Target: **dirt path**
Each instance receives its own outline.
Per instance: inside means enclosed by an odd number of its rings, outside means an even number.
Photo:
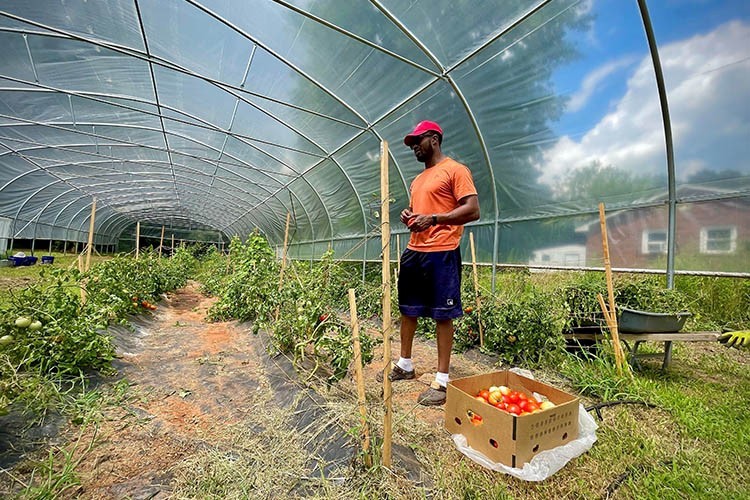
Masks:
[[[160,498],[168,489],[171,467],[187,456],[194,454],[201,444],[215,439],[223,426],[239,422],[252,404],[253,389],[258,388],[255,350],[250,343],[252,337],[235,323],[205,323],[204,317],[213,300],[199,294],[196,284],[192,284],[163,300],[152,317],[135,323],[136,331],[119,331],[115,333],[120,359],[115,363],[121,376],[130,383],[137,400],[113,412],[100,428],[96,446],[85,457],[79,468],[79,474],[82,484],[75,494],[89,498]]]
[[[115,332],[119,357],[115,364],[120,375],[129,382],[134,399],[110,410],[99,428],[96,438],[90,433],[81,438],[81,442],[95,442],[94,446],[84,454],[77,470],[81,485],[70,493],[76,498],[169,498],[175,470],[186,459],[226,438],[225,429],[242,423],[257,405],[256,394],[270,384],[278,395],[287,395],[298,392],[288,379],[295,375],[278,371],[277,364],[266,353],[260,337],[251,334],[248,327],[235,322],[207,323],[204,316],[214,300],[201,295],[195,283],[167,296],[153,315],[135,321],[135,331],[122,329]],[[434,376],[437,352],[429,343],[416,342],[414,353],[420,379],[393,384],[395,413],[419,419],[441,430],[443,423],[443,408],[422,408],[414,402]],[[382,360],[382,350],[375,353],[375,362],[364,368],[368,383],[368,395],[376,399],[380,388],[373,380]],[[487,367],[456,357],[452,369],[456,377],[486,371]],[[314,456],[334,455],[351,444],[351,439],[328,436],[329,451],[316,450]],[[306,417],[298,406],[294,408],[302,421],[319,420],[321,403]],[[343,380],[339,387],[356,395],[352,380]],[[280,404],[292,404],[290,397],[278,397]],[[398,353],[398,339],[392,344],[392,352]],[[418,478],[418,471],[411,470],[412,475]],[[309,399],[320,399],[312,393]]]

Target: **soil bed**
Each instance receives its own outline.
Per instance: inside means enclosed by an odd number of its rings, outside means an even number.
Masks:
[[[90,428],[78,443],[95,443],[90,449],[80,446],[77,472],[81,485],[70,492],[72,496],[87,498],[165,498],[172,495],[175,482],[185,483],[185,477],[175,479],[175,473],[200,454],[216,449],[220,442],[224,454],[232,454],[232,445],[225,443],[238,426],[247,429],[254,426],[248,419],[257,413],[270,392],[273,403],[291,417],[285,424],[290,432],[305,435],[303,477],[343,480],[359,452],[357,444],[345,427],[329,424],[336,421],[328,396],[303,385],[288,359],[282,356],[269,356],[266,347],[268,340],[263,334],[252,335],[250,325],[233,322],[207,323],[204,316],[214,300],[201,295],[196,283],[166,296],[153,315],[139,318],[133,322],[134,330],[117,327],[111,330],[118,346],[118,358],[114,363],[120,377],[129,382],[131,396],[127,404],[107,409],[107,416],[95,431]],[[427,408],[416,404],[416,399],[434,377],[437,359],[434,344],[416,340],[414,357],[418,372],[418,380],[393,383],[393,402],[397,418],[414,418],[429,426],[443,427],[443,407]],[[419,471],[419,463],[410,448],[393,444],[393,467],[416,484],[429,488],[431,482]],[[488,365],[454,355],[452,368],[454,378],[489,370]],[[379,399],[382,388],[373,380],[382,360],[382,351],[378,351],[372,364],[365,367],[369,399]],[[357,393],[352,379],[347,378],[328,391]],[[267,429],[261,422],[252,431],[261,436]],[[304,495],[313,492],[297,484],[297,493]],[[391,347],[398,354],[399,345],[396,337]],[[446,433],[446,446],[452,446]]]

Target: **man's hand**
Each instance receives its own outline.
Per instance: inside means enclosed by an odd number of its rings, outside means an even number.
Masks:
[[[411,232],[419,232],[423,231],[432,226],[432,215],[413,214],[407,225]]]
[[[406,225],[409,226],[409,222],[411,218],[412,218],[414,214],[412,213],[410,208],[407,208],[401,211],[400,218],[401,222]]]
[[[719,342],[725,343],[727,347],[731,347],[750,346],[750,330],[740,331],[728,332],[724,333],[718,337]]]

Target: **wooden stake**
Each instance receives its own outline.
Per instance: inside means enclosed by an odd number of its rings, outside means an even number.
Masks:
[[[87,296],[86,293],[86,281],[82,279],[80,284],[81,290],[81,305],[85,305]],[[77,259],[79,272],[84,273],[84,263],[83,256],[79,253]]]
[[[171,244],[172,254],[174,254],[175,248],[175,238],[173,232],[171,235]]]
[[[282,259],[280,271],[279,283],[278,288],[280,292],[282,287],[285,268],[286,264],[287,250],[289,230],[290,220],[291,215],[289,211],[287,214],[285,227],[284,244],[282,250]],[[274,317],[276,322],[279,316],[280,310],[277,306]]]
[[[604,311],[606,321],[609,314],[608,326],[610,330],[612,338],[618,375],[622,375],[624,355],[619,339],[619,335],[617,321],[617,314],[614,296],[614,291],[611,266],[608,241],[604,203],[599,203],[599,215],[602,238],[605,273],[608,294],[609,306],[609,311]]]
[[[160,239],[159,250],[158,255],[160,259],[162,255],[162,249],[164,237],[165,228],[164,224],[161,229],[161,234]]]
[[[608,329],[612,332],[617,328],[617,322],[616,315],[614,318],[612,312],[607,305],[604,298],[601,293],[597,293],[597,300],[598,300],[606,321]],[[623,359],[624,355],[621,350],[618,350],[614,345],[614,335],[613,338],[613,350],[614,352],[616,365],[618,370],[618,374],[622,374]],[[619,341],[619,331],[617,335]]]
[[[136,230],[136,240],[135,247],[136,245],[135,251],[136,259],[137,261],[139,257],[140,239],[140,221],[137,221]]]
[[[382,462],[385,467],[391,467],[392,427],[392,393],[391,382],[388,376],[391,369],[391,292],[390,269],[390,227],[389,194],[388,145],[387,141],[381,141],[381,203],[380,210],[382,215],[381,236],[382,262],[382,306],[384,377],[383,376],[385,413],[383,431],[383,441]]]
[[[285,228],[284,243],[282,250],[282,260],[281,265],[279,285],[279,289],[280,289],[283,281],[283,277],[286,264],[288,239],[291,214],[288,211],[287,215]]]
[[[472,259],[473,277],[474,286],[476,302],[476,308],[477,320],[480,337],[480,347],[484,347],[483,326],[481,320],[481,303],[479,290],[478,277],[474,239],[473,236],[473,232],[470,232],[469,235],[471,254]]]
[[[92,204],[90,220],[90,224],[88,238],[88,242],[86,262],[85,270],[87,271],[90,269],[91,253],[92,253],[93,241],[95,222],[96,202],[96,198],[94,198]]]
[[[356,304],[355,289],[348,289],[352,335],[355,373],[357,388],[358,400],[360,415],[361,433],[363,441],[362,446],[364,458],[364,462],[367,467],[372,466],[372,458],[370,452],[370,439],[366,408],[365,387],[363,372],[359,331],[359,324]]]

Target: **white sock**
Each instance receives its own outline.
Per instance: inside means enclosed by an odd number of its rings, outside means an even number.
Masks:
[[[407,371],[413,371],[413,363],[411,358],[406,358],[400,357],[397,363],[397,364],[402,370]]]
[[[449,381],[449,373],[438,372],[436,373],[436,377],[435,379],[437,383],[446,388]]]

